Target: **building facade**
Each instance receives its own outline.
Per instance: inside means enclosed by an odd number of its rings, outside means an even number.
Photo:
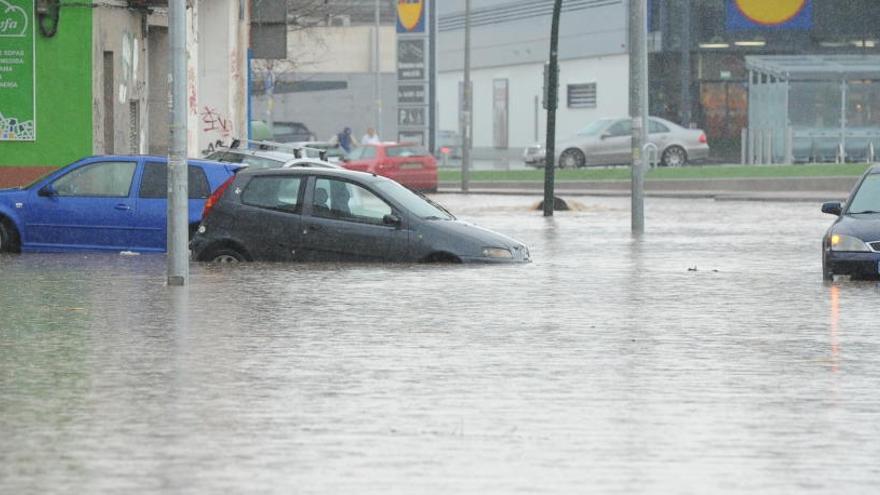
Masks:
[[[650,113],[684,125],[706,129],[715,160],[739,160],[742,130],[748,125],[749,108],[747,55],[867,55],[880,53],[880,3],[875,0],[797,0],[773,3],[760,0],[649,0]],[[544,140],[545,113],[541,105],[544,63],[549,57],[549,33],[553,0],[486,0],[471,3],[474,155],[479,158],[519,157],[522,147]],[[627,18],[628,0],[574,0],[563,2],[560,30],[560,85],[557,135],[570,134],[597,118],[628,115],[628,73]],[[460,132],[461,84],[463,78],[464,0],[438,2],[438,86],[439,130]],[[870,108],[862,99],[880,98],[871,91],[852,92],[852,108]],[[864,112],[853,117],[856,121],[874,118]]]
[[[485,159],[519,158],[523,148],[544,140],[546,129],[546,111],[542,108],[543,67],[549,56],[552,0],[486,0],[471,3],[471,77],[473,89],[473,157]],[[571,134],[598,118],[628,115],[628,58],[626,22],[626,2],[622,0],[579,0],[563,2],[559,40],[560,86],[557,116],[557,135]],[[464,0],[438,2],[438,130],[460,132],[464,50]]]
[[[25,91],[0,91],[0,115],[6,106],[18,108],[21,100],[27,100],[25,107],[32,108],[35,133],[31,136],[0,136],[0,185],[19,184],[45,171],[93,154],[153,153],[166,154],[169,134],[167,1],[145,0],[104,0],[90,4],[72,0],[61,0],[56,7],[31,0],[3,0],[2,4],[12,2],[34,22],[32,49],[34,73],[24,78],[32,82],[32,97]],[[195,157],[217,140],[227,141],[246,132],[247,102],[247,51],[249,31],[249,9],[245,0],[198,0],[188,8],[188,154]],[[0,37],[0,53],[10,41]]]

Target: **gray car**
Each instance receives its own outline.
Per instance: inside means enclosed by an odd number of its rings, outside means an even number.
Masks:
[[[369,261],[489,263],[530,261],[529,249],[523,244],[503,235],[457,219],[442,207],[392,180],[376,175],[353,171],[312,168],[245,170],[222,186],[208,199],[203,220],[191,244],[193,258],[199,261],[222,262],[258,261]]]
[[[621,165],[631,163],[632,120],[628,118],[597,120],[571,136],[557,141],[555,149],[555,162],[559,168],[577,168],[596,165]],[[650,142],[657,146],[660,164],[671,167],[682,166],[692,161],[706,160],[709,156],[709,147],[705,133],[698,129],[687,129],[664,119],[651,117],[649,121],[650,131]],[[543,145],[536,145],[525,150],[523,158],[526,164],[543,168],[545,161],[545,150]]]

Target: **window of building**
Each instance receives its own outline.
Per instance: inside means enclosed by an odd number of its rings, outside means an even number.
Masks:
[[[597,83],[585,83],[583,84],[569,84],[567,87],[567,104],[568,108],[597,108]]]

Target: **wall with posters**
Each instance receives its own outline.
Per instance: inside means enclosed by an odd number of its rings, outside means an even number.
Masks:
[[[6,113],[5,108],[27,107],[32,98],[34,110],[34,125],[32,139],[0,139],[0,167],[51,167],[63,165],[90,153],[92,149],[91,72],[92,9],[74,8],[63,8],[65,4],[78,3],[74,0],[62,0],[61,12],[55,33],[51,34],[52,22],[45,22],[42,28],[33,22],[33,55],[35,60],[31,94],[10,87],[0,88],[0,113]],[[30,14],[29,23],[33,21],[33,0],[0,0],[0,12],[11,6]],[[19,50],[10,37],[0,36],[0,53]],[[9,63],[0,63],[0,72],[9,73]],[[0,58],[8,61],[21,58],[14,54]]]

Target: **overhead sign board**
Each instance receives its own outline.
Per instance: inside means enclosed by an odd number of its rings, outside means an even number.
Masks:
[[[428,23],[429,0],[397,0],[397,31],[398,35],[397,68],[398,92],[397,90],[398,141],[422,144],[428,143],[427,135],[429,126],[429,97],[428,72],[431,54],[428,49]]]
[[[33,0],[0,0],[0,141],[36,141],[35,78],[34,17],[34,7]]]
[[[813,25],[813,15],[812,0],[727,0],[727,30],[732,31],[755,30],[786,30],[811,29]]]
[[[406,38],[398,40],[398,80],[405,81],[422,81],[426,79],[427,56],[426,41],[424,38]]]
[[[402,34],[425,33],[426,18],[427,12],[427,0],[397,0],[397,33]]]

